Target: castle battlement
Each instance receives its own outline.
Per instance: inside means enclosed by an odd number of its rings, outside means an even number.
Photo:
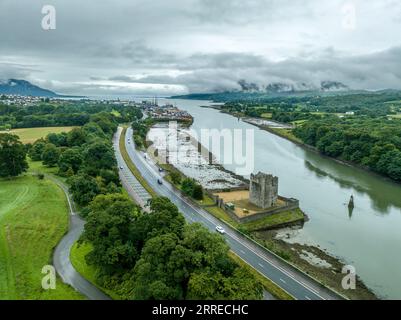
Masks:
[[[263,209],[271,208],[275,205],[278,199],[278,177],[260,172],[257,175],[251,174],[250,181],[250,196],[249,201],[253,204]]]

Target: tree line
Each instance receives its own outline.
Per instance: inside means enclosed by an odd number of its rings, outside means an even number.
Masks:
[[[139,118],[133,121],[132,122],[131,126],[132,128],[134,133],[133,137],[135,144],[136,148],[141,149],[141,148],[145,148],[148,146],[147,135],[151,127],[154,123],[154,120],[150,118],[142,119]]]
[[[103,112],[109,113],[114,112],[118,114],[119,122],[129,122],[142,117],[142,112],[133,105],[125,105],[117,103],[89,101],[69,101],[61,102],[57,101],[43,102],[30,106],[22,106],[2,104],[0,100],[0,130],[19,128],[48,127],[59,126],[82,126],[91,121],[91,116]]]
[[[222,109],[231,113],[241,113],[247,116],[254,117],[262,117],[263,113],[272,113],[272,119],[281,122],[290,122],[300,120],[310,120],[322,118],[315,112],[324,113],[344,113],[352,111],[358,116],[362,116],[379,117],[394,114],[401,112],[401,92],[397,91],[384,91],[382,92],[373,92],[369,93],[365,92],[353,92],[338,94],[325,94],[319,93],[303,95],[294,95],[274,96],[263,94],[253,93],[244,94],[240,95],[238,99],[230,100],[226,100]]]
[[[117,164],[111,142],[111,139],[118,126],[118,122],[112,114],[105,112],[101,112],[90,117],[90,122],[67,133],[50,133],[46,138],[37,140],[33,145],[28,145],[27,147],[30,158],[35,161],[42,161],[44,165],[51,167],[58,167],[58,174],[68,178],[68,182],[70,186],[70,190],[75,202],[82,206],[88,205],[97,194],[106,194],[110,192],[116,192],[120,189],[120,185]]]
[[[401,181],[401,120],[384,118],[357,117],[341,118],[334,116],[307,122],[293,130],[294,135],[307,144],[314,146],[321,152],[326,155],[352,162],[370,169],[393,179],[397,181]]]
[[[124,195],[120,194],[98,195],[90,205],[84,232],[80,242],[89,242],[93,249],[86,259],[88,263],[98,267],[97,279],[101,285],[116,292],[124,299],[146,300],[217,299],[239,300],[248,299],[262,299],[263,288],[248,271],[234,263],[228,255],[229,247],[220,235],[210,232],[199,224],[187,224],[175,205],[166,198],[155,198],[150,201],[150,213],[144,213]]]
[[[240,109],[247,105],[252,108],[269,105],[280,106],[286,109],[286,106],[293,107],[300,107],[313,111],[317,110],[322,112],[341,113],[349,111],[355,111],[361,114],[369,115],[367,114],[375,115],[379,114],[383,115],[393,111],[393,106],[400,107],[401,95],[401,91],[393,90],[384,90],[375,92],[361,91],[353,91],[333,92],[312,91],[279,93],[263,92],[223,92],[207,94],[192,94],[176,98],[182,98],[200,100],[209,100],[226,104],[222,107],[228,109],[233,108]]]

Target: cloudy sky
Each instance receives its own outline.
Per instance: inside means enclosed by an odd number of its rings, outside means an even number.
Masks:
[[[329,0],[104,0],[0,0],[0,79],[16,78],[24,79],[61,93],[76,94],[168,94],[211,91],[238,88],[238,80],[242,79],[262,85],[274,82],[317,84],[326,80],[340,81],[356,89],[401,88],[401,0]],[[56,10],[56,30],[42,30],[43,5],[53,5]]]

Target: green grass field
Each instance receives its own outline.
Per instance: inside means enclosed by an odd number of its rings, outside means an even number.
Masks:
[[[290,223],[296,222],[304,220],[304,215],[300,209],[296,209],[274,214],[270,215],[258,220],[242,224],[244,225],[242,226],[251,232],[262,229],[276,226],[281,224]]]
[[[299,209],[291,210],[268,216],[255,221],[241,224],[237,222],[226,213],[223,209],[216,206],[204,208],[207,211],[217,218],[222,220],[226,222],[234,227],[238,229],[239,228],[246,231],[250,232],[266,228],[271,228],[281,224],[288,223],[293,223],[304,220],[304,216],[303,212]]]
[[[112,110],[111,113],[113,115],[116,117],[121,117],[121,113],[116,110]]]
[[[53,250],[68,229],[68,210],[67,201],[63,192],[59,187],[49,180],[42,180],[30,175],[25,175],[12,180],[0,180],[0,300],[58,300],[64,299],[69,300],[85,298],[58,278],[55,290],[44,290],[41,285],[43,274],[41,273],[43,266],[51,264]]]
[[[19,136],[21,141],[25,144],[30,143],[32,143],[41,138],[47,137],[46,136],[50,133],[56,133],[67,132],[71,131],[71,130],[76,127],[42,127],[38,128],[31,128],[17,129],[11,130],[7,132],[3,131],[0,131],[0,133],[9,133],[14,134]]]
[[[260,117],[267,119],[271,119],[272,117],[272,113],[264,113],[260,115],[262,116]]]

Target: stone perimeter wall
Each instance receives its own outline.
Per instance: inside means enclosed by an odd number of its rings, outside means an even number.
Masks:
[[[282,212],[297,209],[299,208],[299,200],[292,198],[286,198],[278,195],[278,199],[283,201],[287,204],[279,207],[266,209],[265,211],[241,218],[236,215],[234,211],[226,207],[224,201],[218,196],[208,191],[205,192],[214,200],[216,205],[224,210],[232,218],[239,223],[245,223],[255,221],[268,216]]]

